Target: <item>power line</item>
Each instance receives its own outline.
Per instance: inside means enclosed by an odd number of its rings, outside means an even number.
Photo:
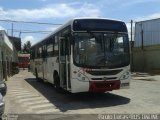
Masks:
[[[20,32],[27,33],[38,32],[36,33],[40,32],[39,33],[41,32],[46,33],[50,33],[54,31],[39,31],[27,30],[22,30],[14,29],[13,28],[13,32]],[[8,31],[12,30],[12,29],[7,29],[7,31]]]
[[[28,34],[30,33],[35,34],[39,33],[37,34],[48,34],[52,32],[53,31],[38,31],[28,30],[24,30],[12,29],[7,29],[7,34],[9,30],[13,31],[11,32],[15,32],[19,33],[19,38],[21,38],[21,34],[23,33]]]
[[[38,31],[34,31],[32,32],[18,32],[21,33],[32,33],[35,34],[33,33],[45,34],[50,34],[47,32],[42,32]]]
[[[26,21],[19,21],[6,19],[0,19],[0,21],[6,22],[19,23],[24,23],[31,24],[35,24],[48,25],[63,25],[58,23],[57,24],[55,23],[50,23],[40,22]]]

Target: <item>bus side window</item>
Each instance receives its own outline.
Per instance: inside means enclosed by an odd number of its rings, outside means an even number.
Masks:
[[[39,46],[37,49],[37,58],[39,58],[40,57]]]
[[[68,46],[70,46],[69,42],[69,38],[68,35],[65,35],[65,37],[62,37],[61,40],[61,45],[60,43],[61,47],[60,53],[63,57],[65,55],[69,55],[69,51],[70,47]]]
[[[47,57],[46,45],[47,44],[43,45],[42,50],[42,57],[45,58]]]
[[[65,50],[66,55],[69,55],[70,53],[70,41],[69,43],[70,38],[67,36],[65,39],[65,47],[66,45]]]
[[[38,48],[36,46],[35,51],[35,58],[38,58]]]
[[[53,44],[48,44],[47,47],[47,53],[49,57],[53,56]]]
[[[60,55],[63,56],[64,56],[66,51],[65,50],[66,45],[65,44],[65,38],[63,37],[61,38],[60,39]]]
[[[59,53],[58,48],[58,41],[55,37],[54,48],[54,56],[58,56]]]
[[[37,57],[42,58],[42,47],[39,47],[39,56]]]
[[[47,41],[46,49],[46,53],[48,57],[53,57],[54,55],[54,38],[53,37],[51,38]]]

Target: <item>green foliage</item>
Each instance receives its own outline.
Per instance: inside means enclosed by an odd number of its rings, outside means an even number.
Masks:
[[[22,50],[23,50],[23,53],[28,53],[29,54],[30,53],[31,43],[30,41],[26,41],[28,42],[24,43]]]

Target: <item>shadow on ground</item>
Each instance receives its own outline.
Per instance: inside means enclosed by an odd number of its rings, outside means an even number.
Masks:
[[[53,104],[62,112],[64,112],[68,110],[73,110],[89,108],[95,108],[108,107],[120,105],[127,104],[130,102],[130,99],[125,97],[114,94],[108,93],[80,93],[72,94],[67,92],[59,93],[54,89],[53,85],[49,83],[37,82],[35,78],[27,78],[29,79],[25,79],[29,84],[37,90]]]

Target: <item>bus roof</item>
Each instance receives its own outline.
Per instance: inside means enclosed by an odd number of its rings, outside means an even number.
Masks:
[[[86,17],[82,17],[80,18],[74,18],[70,20],[63,25],[62,25],[54,31],[48,35],[40,41],[33,45],[32,47],[33,47],[39,44],[45,40],[49,38],[53,35],[57,33],[59,31],[70,25],[72,25],[74,20],[85,20],[89,19],[100,20],[109,20],[119,22],[124,22],[122,21],[113,19],[105,18],[98,18]]]

